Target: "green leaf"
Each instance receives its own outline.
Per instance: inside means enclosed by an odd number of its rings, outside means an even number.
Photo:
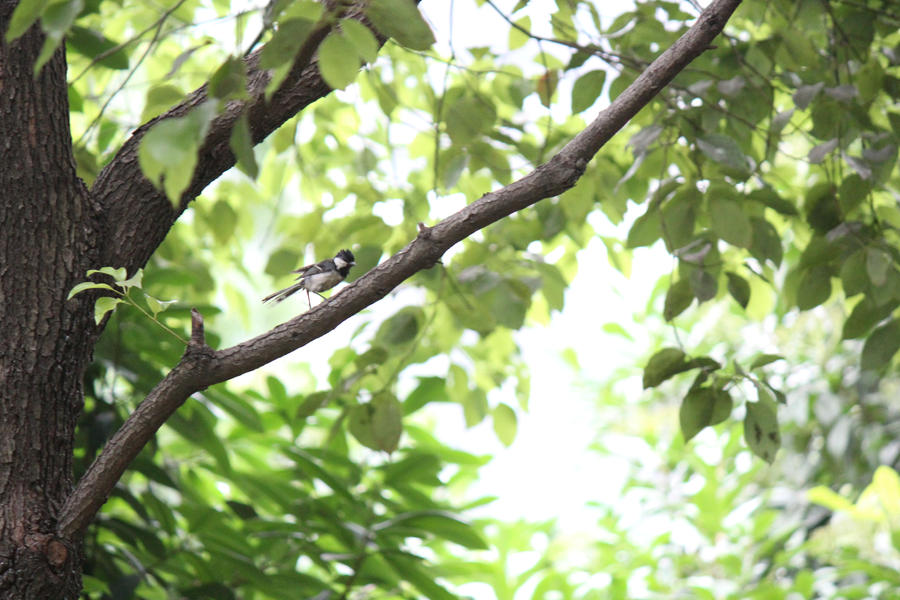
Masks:
[[[572,93],[571,105],[573,113],[578,113],[583,111],[592,106],[601,95],[605,81],[606,76],[606,72],[602,70],[595,70],[586,73],[577,79],[573,86]]]
[[[900,322],[892,320],[873,331],[864,344],[861,359],[861,366],[864,371],[877,371],[888,365],[900,347]]]
[[[311,393],[305,397],[303,401],[297,409],[296,414],[296,418],[300,420],[304,420],[316,412],[320,408],[327,403],[330,398],[330,393],[325,391]]]
[[[692,368],[691,364],[683,351],[677,348],[670,347],[662,349],[655,353],[650,359],[644,369],[643,380],[643,389],[655,387],[675,375]]]
[[[459,600],[456,595],[452,594],[436,582],[433,574],[423,572],[415,561],[406,556],[396,553],[381,553],[384,559],[397,573],[401,578],[414,586],[429,600]]]
[[[519,27],[510,27],[508,45],[509,50],[514,50],[523,46],[531,39],[527,32],[530,32],[532,27],[530,17],[526,16],[515,21],[515,24]]]
[[[821,234],[825,234],[841,223],[842,218],[835,188],[831,183],[823,182],[812,187],[807,193],[804,204],[804,208],[807,214],[807,221],[813,229]]]
[[[370,29],[358,21],[351,19],[344,19],[340,21],[340,28],[347,39],[351,42],[360,58],[365,62],[370,63],[376,60],[379,49],[379,43]]]
[[[351,410],[349,417],[349,429],[352,435],[363,445],[376,450],[380,450],[391,453],[397,449],[403,428],[402,423],[402,406],[392,394],[382,393],[374,397],[371,402],[358,405]]]
[[[238,220],[238,214],[227,200],[218,200],[212,207],[209,222],[216,240],[220,244],[224,245],[232,241],[234,233]]]
[[[784,360],[783,356],[776,354],[761,354],[754,359],[748,369],[751,370],[762,367],[779,360]]]
[[[70,299],[77,294],[90,289],[102,289],[116,292],[116,290],[109,285],[104,283],[97,283],[89,281],[82,282],[74,286],[70,291],[66,299]]]
[[[670,321],[680,314],[689,307],[694,298],[693,292],[690,283],[687,279],[680,279],[670,286],[666,294],[664,306],[664,317],[666,321]]]
[[[626,243],[626,247],[631,249],[644,246],[649,246],[661,237],[660,211],[650,208],[645,214],[637,218],[629,231]]]
[[[87,277],[98,273],[106,275],[114,279],[118,283],[123,282],[127,276],[127,271],[124,267],[116,268],[106,266],[99,269],[91,269],[86,272]]]
[[[434,35],[412,0],[371,0],[366,9],[366,14],[378,31],[385,35],[394,39],[400,44],[412,50],[426,51],[435,43]]]
[[[730,294],[741,307],[746,309],[750,298],[750,286],[746,279],[732,272],[726,272],[726,274],[728,281],[727,287]]]
[[[493,424],[494,430],[498,438],[504,446],[510,446],[515,439],[517,431],[517,419],[515,411],[505,404],[501,403],[493,409]]]
[[[385,115],[390,116],[399,104],[399,99],[396,90],[391,86],[387,85],[371,73],[371,71],[367,71],[368,80],[374,89],[379,106]]]
[[[751,450],[755,454],[767,462],[772,463],[779,448],[781,441],[775,406],[773,402],[761,398],[758,402],[746,402],[746,415],[744,421],[744,436]]]
[[[820,505],[832,511],[853,511],[854,507],[853,503],[838,494],[826,486],[816,486],[808,491],[806,495],[809,501]]]
[[[788,216],[798,216],[799,212],[793,203],[781,197],[770,187],[766,187],[758,190],[755,190],[749,194],[749,198],[762,203],[770,208],[783,215]]]
[[[700,431],[711,423],[716,398],[713,389],[703,387],[690,390],[682,401],[679,413],[680,428],[685,441],[689,441]]]
[[[293,459],[304,475],[311,478],[315,478],[321,481],[346,500],[355,503],[356,499],[341,479],[331,473],[310,453],[294,445],[292,445],[284,449],[286,455]]]
[[[204,392],[218,408],[220,408],[232,416],[239,423],[243,426],[258,433],[262,433],[266,431],[265,427],[259,414],[252,404],[240,395],[230,392],[226,389],[221,389],[217,386]]]
[[[424,313],[420,307],[410,306],[402,309],[388,319],[380,326],[375,338],[383,346],[398,346],[412,342],[418,334],[425,320]]]
[[[169,109],[184,99],[184,92],[174,85],[164,84],[165,85],[156,86],[149,89],[146,96],[144,108],[141,114],[141,121],[148,121]]]
[[[691,359],[690,359],[687,366],[692,369],[694,368],[698,368],[708,372],[721,369],[721,364],[717,361],[707,356],[703,356]]]
[[[716,278],[706,270],[697,268],[690,273],[689,282],[693,293],[700,303],[710,300],[715,297],[718,291],[718,284]]]
[[[94,309],[95,323],[99,325],[108,312],[114,310],[117,305],[123,302],[123,300],[117,297],[103,296],[96,300]]]
[[[466,427],[473,427],[483,421],[488,413],[488,404],[486,396],[483,390],[477,388],[469,391],[463,395],[462,399],[463,410]]]
[[[439,486],[443,484],[438,476],[445,465],[437,455],[428,453],[424,454],[416,451],[402,459],[382,465],[379,469],[384,473],[384,482],[391,486],[408,484],[412,482],[422,483],[429,486]]]
[[[260,66],[265,69],[272,69],[292,63],[302,46],[315,26],[315,22],[306,18],[292,18],[284,20],[280,23],[272,38],[262,50],[260,58]]]
[[[503,184],[508,184],[511,180],[511,171],[509,162],[506,154],[498,149],[482,140],[476,140],[469,147],[471,166],[471,171],[476,171],[482,168],[489,169],[493,177]]]
[[[859,206],[865,199],[871,191],[871,184],[862,179],[858,174],[853,173],[844,178],[839,187],[837,194],[841,211],[846,215],[849,214]]]
[[[866,249],[866,272],[871,282],[874,286],[883,286],[887,280],[888,271],[893,265],[891,258],[886,252],[878,248],[870,247]]]
[[[535,87],[542,105],[549,108],[551,106],[553,96],[557,88],[559,80],[559,72],[556,70],[547,70],[537,81]]]
[[[696,211],[701,195],[694,185],[689,185],[679,190],[663,207],[661,211],[661,227],[667,248],[671,253],[689,244],[694,238],[694,233],[696,217]]]
[[[493,129],[497,117],[496,110],[492,101],[483,95],[464,95],[454,102],[447,108],[445,120],[448,134],[455,144],[467,144]]]
[[[246,83],[246,69],[244,61],[237,57],[229,56],[226,60],[212,75],[209,82],[209,93],[211,97],[223,100],[239,99],[243,99],[247,97]]]
[[[186,190],[192,178],[197,159],[197,150],[206,132],[209,122],[215,110],[210,102],[197,108],[186,116],[165,119],[154,124],[141,140],[138,152],[139,163],[145,176],[158,187],[162,188],[172,203],[176,205],[180,202],[182,193]]]
[[[432,377],[419,377],[419,384],[407,397],[404,402],[404,414],[408,415],[430,403],[435,402],[447,402],[451,401],[447,391],[447,383],[445,379],[441,377],[430,376]]]
[[[84,6],[83,0],[58,0],[49,2],[41,15],[41,26],[45,33],[59,39],[66,34],[77,16],[81,11]]]
[[[781,238],[773,225],[764,219],[756,217],[750,219],[752,227],[752,243],[749,249],[752,255],[762,263],[769,259],[776,267],[780,266],[783,256],[782,242]]]
[[[143,275],[143,269],[138,269],[130,278],[124,279],[124,268],[114,270],[116,272],[123,273],[123,275],[116,280],[117,285],[129,289],[133,287],[140,289],[142,285]]]
[[[9,22],[9,25],[5,37],[8,44],[22,35],[35,23],[49,3],[49,0],[21,0],[15,7]]]
[[[862,337],[875,325],[890,314],[896,306],[896,302],[890,302],[886,304],[878,304],[867,296],[857,303],[844,323],[842,334],[842,339],[853,339]]]
[[[712,413],[710,420],[709,425],[716,425],[723,422],[730,417],[733,407],[733,400],[730,394],[727,390],[716,388],[714,391],[714,404]]]
[[[738,145],[732,138],[719,134],[710,134],[696,140],[697,146],[707,157],[726,168],[733,175],[743,177],[749,176],[749,162],[747,158],[741,151]]]
[[[216,461],[217,467],[221,470],[223,475],[231,471],[229,452],[222,440],[215,432],[215,426],[217,419],[205,405],[198,402],[192,402],[188,411],[180,410],[167,420],[166,424],[174,429],[185,440],[205,451]]]
[[[254,147],[247,114],[242,114],[235,123],[234,127],[230,136],[229,145],[237,160],[237,165],[239,169],[253,179],[257,179],[259,172],[259,167],[255,157]]]
[[[398,529],[406,530],[410,529],[428,533],[473,550],[488,550],[489,546],[475,529],[471,525],[447,512],[434,510],[426,510],[399,514],[392,518],[375,525],[371,528],[377,532],[386,532]],[[418,537],[425,537],[420,534]]]
[[[808,161],[813,164],[818,164],[822,162],[829,153],[833,152],[838,147],[839,141],[836,137],[817,145],[810,150],[807,157]]]
[[[354,44],[347,38],[337,33],[331,33],[319,46],[318,53],[319,69],[326,83],[334,89],[343,89],[356,79],[360,66],[360,59]]]
[[[359,356],[357,356],[353,362],[357,369],[362,371],[371,366],[379,366],[385,362],[389,357],[389,353],[385,348],[378,346],[374,346]]]
[[[41,16],[41,26],[45,34],[44,44],[32,68],[35,74],[39,73],[44,64],[51,58],[83,7],[83,0],[54,1],[46,6]]]
[[[753,229],[750,220],[737,201],[730,198],[726,198],[716,195],[709,197],[709,206],[712,229],[721,239],[735,246],[749,248],[752,242]]]
[[[144,297],[147,304],[153,315],[156,316],[165,310],[170,306],[178,302],[177,300],[161,301],[154,297],[144,293]]]
[[[865,291],[869,284],[867,269],[867,254],[865,249],[860,249],[849,256],[841,265],[840,274],[841,281],[845,295],[849,298]]]
[[[269,256],[264,272],[269,275],[278,277],[286,274],[298,267],[298,262],[301,257],[295,248],[280,248]]]
[[[809,310],[823,303],[830,297],[832,289],[831,284],[831,274],[829,269],[823,265],[817,265],[804,270],[800,280],[797,292],[797,306],[802,310]]]
[[[120,44],[107,38],[101,33],[75,24],[70,30],[66,38],[66,42],[73,51],[90,59],[96,59],[102,55],[106,55],[96,63],[107,68],[117,70],[124,70],[129,68],[129,60],[127,52],[123,48],[119,48]]]
[[[469,161],[469,157],[467,153],[460,152],[452,154],[450,158],[441,162],[440,166],[442,174],[442,184],[445,189],[451,189],[457,184],[462,174],[468,165]]]

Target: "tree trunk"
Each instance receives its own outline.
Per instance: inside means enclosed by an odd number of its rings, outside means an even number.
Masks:
[[[60,48],[35,78],[32,67],[45,39],[38,26],[10,44],[4,40],[15,1],[0,0],[0,598],[31,599],[76,598],[81,588],[80,548],[55,536],[57,512],[72,488],[72,456],[75,424],[83,403],[82,377],[96,334],[90,299],[65,300],[69,289],[82,278],[89,262],[96,259],[94,219],[83,183],[77,178],[71,148],[64,48]]]

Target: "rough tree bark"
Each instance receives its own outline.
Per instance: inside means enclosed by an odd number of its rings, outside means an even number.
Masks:
[[[35,79],[32,66],[44,40],[37,26],[9,44],[3,38],[17,0],[0,0],[0,598],[76,598],[81,587],[80,537],[129,463],[155,431],[192,393],[258,367],[312,341],[383,296],[416,271],[430,267],[451,246],[480,228],[573,186],[595,152],[684,67],[710,45],[741,0],[716,0],[684,37],[662,55],[638,80],[558,155],[521,180],[489,194],[434,227],[420,226],[419,236],[400,252],[324,304],[250,341],[218,352],[204,345],[201,315],[194,314],[192,339],[184,358],[125,423],[74,489],[71,475],[75,424],[83,402],[82,377],[100,329],[94,326],[92,300],[87,294],[66,302],[67,293],[89,268],[124,265],[131,271],[144,265],[189,202],[235,162],[227,143],[237,116],[247,113],[256,143],[309,104],[330,92],[311,58],[324,33],[304,46],[287,81],[269,103],[262,98],[269,75],[256,68],[258,54],[248,57],[250,100],[233,103],[214,121],[200,154],[193,181],[177,209],[141,175],[135,151],[150,123],[136,130],[88,191],[76,175],[69,128],[65,50],[59,49]],[[203,87],[159,119],[181,115],[206,99]]]
[[[66,303],[67,291],[98,257],[99,223],[85,187],[76,176],[70,135],[66,79],[66,58],[63,48],[56,52],[36,79],[32,67],[44,41],[40,30],[35,27],[11,45],[0,40],[0,593],[5,598],[35,598],[76,597],[81,586],[77,546],[55,536],[57,515],[72,487],[72,456],[75,424],[83,402],[81,375],[90,359],[95,332],[89,300]],[[0,1],[0,23],[7,23],[16,2]]]

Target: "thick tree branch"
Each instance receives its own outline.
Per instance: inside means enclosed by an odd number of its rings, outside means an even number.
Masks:
[[[143,175],[138,160],[138,148],[141,140],[148,130],[160,120],[183,116],[208,99],[206,85],[192,92],[182,103],[136,129],[109,164],[99,174],[92,188],[92,195],[102,207],[108,231],[105,236],[104,265],[124,266],[131,271],[144,265],[167,234],[172,225],[193,199],[210,183],[235,164],[235,158],[230,148],[230,138],[233,127],[242,114],[247,114],[253,142],[257,144],[304,108],[332,91],[322,78],[314,54],[340,16],[364,20],[359,7],[346,11],[343,7],[325,16],[310,33],[295,57],[291,70],[277,91],[267,100],[264,93],[271,79],[270,72],[259,67],[262,48],[246,58],[248,101],[230,101],[224,111],[214,118],[198,154],[198,162],[190,185],[184,193],[177,208]]]
[[[181,361],[157,386],[110,440],[102,453],[82,478],[60,513],[59,532],[64,539],[75,536],[87,526],[131,461],[162,424],[192,393],[260,367],[305,345],[329,332],[345,320],[382,298],[398,285],[418,271],[432,267],[450,247],[480,229],[544,199],[560,194],[575,184],[596,152],[692,60],[701,54],[721,31],[741,0],[716,0],[700,16],[690,30],[665,52],[590,124],[549,161],[519,180],[488,194],[431,228],[420,226],[418,236],[402,250],[323,303],[262,335],[227,349],[215,351],[193,341]],[[199,320],[195,318],[193,340],[202,338],[197,329]]]

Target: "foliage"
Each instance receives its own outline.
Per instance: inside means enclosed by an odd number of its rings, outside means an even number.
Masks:
[[[552,591],[571,597],[635,597],[676,591],[702,597],[784,597],[790,592],[827,597],[802,543],[777,544],[805,536],[798,515],[782,515],[758,497],[774,497],[793,473],[799,484],[866,485],[889,443],[891,429],[853,410],[853,400],[879,398],[860,411],[894,414],[880,394],[892,384],[900,338],[894,313],[900,303],[898,181],[900,14],[880,1],[826,3],[746,0],[718,45],[699,58],[591,162],[575,188],[486,229],[448,253],[442,265],[415,277],[383,306],[357,317],[325,365],[320,347],[272,373],[214,387],[188,402],[141,455],[102,513],[87,545],[86,594],[98,597],[383,597],[452,597],[452,586],[482,580],[502,599],[536,578],[534,597]],[[203,134],[215,113],[245,92],[244,56],[260,24],[272,94],[315,27],[329,27],[317,60],[333,94],[305,110],[256,147],[244,121],[229,140],[240,170],[208,189],[170,233],[136,286],[148,300],[121,304],[110,318],[87,378],[77,469],[84,470],[111,432],[179,357],[184,346],[142,313],[151,298],[179,298],[166,312],[150,311],[167,329],[185,331],[191,305],[205,314],[210,344],[236,340],[271,324],[281,315],[258,308],[257,297],[300,263],[352,244],[360,275],[415,236],[417,222],[430,222],[542,163],[586,124],[586,114],[623,91],[662,49],[671,45],[694,17],[689,3],[647,1],[610,20],[592,2],[557,2],[549,16],[523,1],[506,14],[511,26],[479,47],[431,46],[448,29],[435,18],[431,29],[410,0],[373,0],[366,15],[389,41],[381,51],[370,30],[313,2],[273,2],[263,11],[240,12],[226,0],[133,3],[24,0],[5,35],[12,40],[38,19],[48,37],[36,71],[65,37],[70,65],[69,95],[79,174],[90,184],[136,124],[161,115],[190,91],[209,81],[209,101],[184,116],[155,122],[140,145],[141,169],[174,202],[186,190]],[[704,460],[658,432],[640,432],[661,455],[693,541],[687,544],[669,531],[641,540],[614,508],[598,509],[606,535],[581,566],[549,561],[558,549],[551,524],[466,524],[456,514],[475,505],[462,492],[488,458],[455,450],[429,430],[429,404],[456,403],[468,427],[490,419],[501,442],[511,444],[529,396],[529,374],[519,355],[515,331],[562,311],[580,250],[600,234],[599,213],[628,234],[602,237],[612,266],[627,274],[633,253],[662,244],[676,265],[649,303],[688,343],[658,340],[643,372],[644,388],[677,389],[681,404],[670,416],[687,440],[723,448],[720,460]],[[790,336],[777,341],[766,319],[785,327],[800,320],[841,371]],[[547,541],[544,555],[516,577],[507,572],[503,556],[528,548],[534,535]],[[628,490],[660,514],[672,503],[639,472]],[[802,472],[778,466],[783,444],[810,463]],[[815,362],[825,390],[789,375]],[[813,439],[854,454],[808,452],[801,442]],[[869,581],[896,575],[843,563]],[[485,534],[499,557],[461,552],[485,548]],[[728,324],[701,335],[689,335],[703,323]],[[803,423],[787,417],[792,403],[802,406]],[[775,466],[749,461],[745,447]],[[118,298],[98,304],[101,318]],[[684,552],[703,546],[711,557]],[[749,525],[728,516],[751,514]]]
[[[876,518],[873,528],[851,525],[859,535],[846,537],[846,521],[831,510],[845,510],[852,502],[834,499],[860,496],[859,503],[871,507],[873,497],[889,498],[898,464],[896,438],[891,432],[897,413],[892,398],[897,375],[888,373],[882,380],[883,391],[868,393],[861,406],[857,381],[859,349],[840,347],[840,319],[823,319],[809,314],[786,320],[768,337],[759,334],[759,324],[745,323],[743,313],[708,304],[682,322],[686,330],[701,328],[716,332],[714,337],[704,334],[698,348],[706,353],[722,343],[750,357],[775,340],[789,341],[793,359],[805,365],[801,374],[781,360],[769,364],[769,379],[779,384],[790,380],[788,402],[779,415],[784,448],[770,467],[752,459],[739,421],[698,432],[686,456],[684,436],[676,430],[675,417],[691,381],[683,381],[676,392],[641,398],[639,402],[623,398],[620,391],[631,375],[625,371],[608,380],[593,383],[603,408],[598,451],[629,462],[628,477],[614,496],[622,500],[598,507],[598,560],[583,562],[581,572],[619,573],[618,579],[595,581],[595,586],[615,597],[688,595],[712,598],[790,598],[792,593],[805,597],[838,598],[857,597],[892,598],[896,587],[896,566],[886,559],[870,564],[860,558],[875,552],[892,557],[896,542],[883,533],[885,520]],[[732,389],[738,418],[750,408],[758,388],[747,380],[736,380]],[[647,324],[629,326],[625,334],[635,333]],[[610,561],[622,569],[609,570]]]

